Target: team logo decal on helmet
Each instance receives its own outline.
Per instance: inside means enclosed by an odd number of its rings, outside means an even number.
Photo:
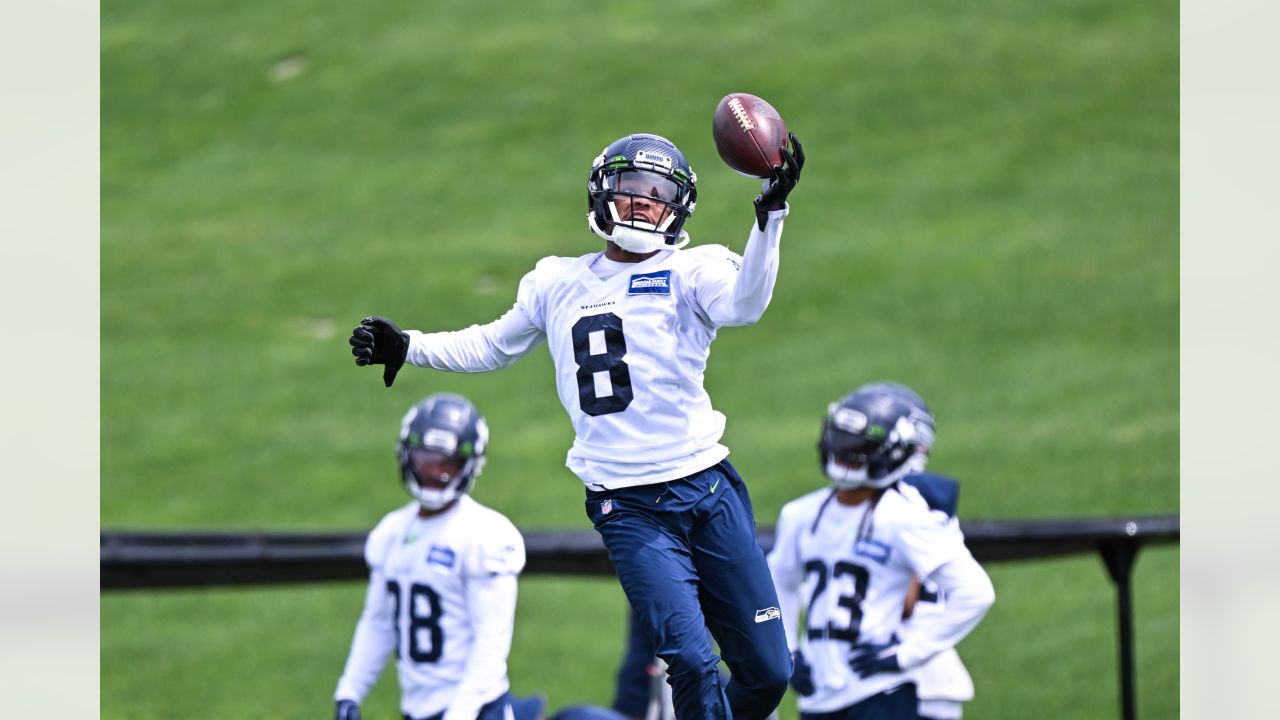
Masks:
[[[872,383],[859,388],[829,406],[818,447],[823,471],[838,489],[851,489],[862,487],[885,488],[909,474],[922,471],[935,437],[936,422],[921,397],[909,388],[895,383]]]
[[[606,147],[593,163],[588,180],[588,224],[592,232],[630,252],[646,253],[666,247],[683,247],[688,241],[688,234],[681,229],[696,207],[696,175],[680,151],[669,140],[653,134],[636,134],[623,137]]]
[[[427,397],[412,407],[403,418],[397,448],[402,483],[406,489],[420,504],[429,509],[442,508],[470,490],[483,469],[488,438],[488,429],[485,420],[468,400],[456,394],[441,393]]]

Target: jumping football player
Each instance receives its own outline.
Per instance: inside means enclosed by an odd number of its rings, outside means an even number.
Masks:
[[[383,364],[388,387],[403,363],[458,372],[490,371],[510,365],[545,340],[555,365],[557,390],[577,435],[565,463],[586,485],[586,512],[604,541],[627,597],[669,669],[677,715],[682,720],[766,718],[784,694],[791,664],[767,564],[756,538],[751,500],[721,441],[726,418],[713,408],[702,382],[710,347],[720,327],[754,324],[762,315],[774,290],[787,197],[799,179],[805,156],[795,137],[755,201],[755,218],[742,256],[718,244],[688,248],[684,225],[696,206],[696,177],[682,153],[670,141],[655,135],[636,133],[613,142],[595,159],[588,177],[588,227],[606,243],[602,253],[542,259],[520,282],[514,306],[496,322],[455,332],[403,332],[385,318],[367,318],[349,339],[358,365]],[[722,691],[708,629],[716,638],[733,680]]]
[[[912,670],[955,645],[977,625],[995,599],[989,577],[967,550],[957,523],[953,521],[954,502],[926,485],[923,490],[912,481],[934,439],[935,421],[917,395],[900,385],[877,383],[857,389],[829,406],[819,445],[820,463],[832,485],[788,503],[781,511],[769,562],[778,590],[789,644],[795,651],[794,683],[803,720],[913,720],[918,717],[918,699]],[[905,625],[903,618],[908,591],[917,577],[947,598],[936,613],[923,614]],[[803,628],[795,627],[802,606],[806,616]]]
[[[404,718],[413,720],[509,720],[512,715],[506,664],[512,640],[518,576],[525,564],[523,537],[505,516],[476,502],[468,494],[484,465],[488,431],[484,419],[470,402],[459,395],[435,394],[414,405],[402,420],[398,445],[401,480],[414,501],[386,515],[367,537],[364,555],[371,574],[364,610],[357,624],[350,653],[335,692],[335,720],[360,720],[359,706],[381,672],[389,654],[395,653]]]

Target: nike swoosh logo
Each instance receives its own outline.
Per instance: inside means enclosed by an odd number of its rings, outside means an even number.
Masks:
[[[410,544],[416,541],[421,535],[407,535],[404,539],[403,544]]]
[[[711,486],[710,491],[711,494],[715,494],[714,493],[717,488],[720,481],[719,477],[715,483]]]

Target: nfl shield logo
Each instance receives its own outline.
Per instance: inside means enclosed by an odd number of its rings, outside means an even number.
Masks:
[[[601,510],[602,514],[608,514],[612,511],[613,505],[611,499],[607,499],[601,502]]]

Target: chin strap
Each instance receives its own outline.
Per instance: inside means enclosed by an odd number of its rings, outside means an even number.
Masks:
[[[595,212],[591,211],[587,215],[587,220],[589,227],[594,234],[606,240],[614,243],[624,250],[639,254],[644,254],[663,249],[680,249],[687,245],[690,240],[688,233],[682,230],[679,234],[680,240],[672,245],[667,243],[665,237],[658,233],[614,224],[613,234],[606,233],[597,223]]]
[[[828,478],[836,488],[844,490],[851,490],[864,487],[878,489],[886,488],[915,470],[913,463],[908,462],[881,478],[875,480],[869,479],[866,467],[857,470],[840,465],[832,457],[828,457],[824,470]]]

